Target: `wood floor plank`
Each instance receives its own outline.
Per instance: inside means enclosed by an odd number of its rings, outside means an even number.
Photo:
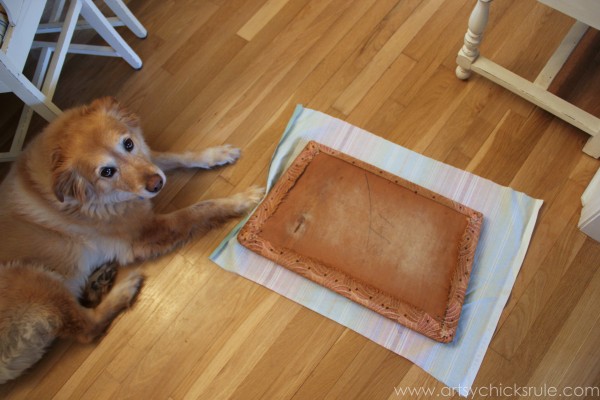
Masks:
[[[362,35],[357,43],[353,43],[350,54],[343,59],[343,63],[320,91],[319,99],[315,98],[311,106],[317,109],[326,110],[330,108],[337,99],[364,69],[381,49],[390,39],[394,33],[410,16],[419,3],[414,1],[382,2],[384,8],[377,5],[372,8],[372,12],[367,15],[363,26],[363,20],[357,27],[357,33]]]
[[[434,140],[444,130],[441,136],[446,137],[450,132],[445,129],[449,120],[462,118],[455,111],[460,99],[466,99],[461,92],[468,90],[468,86],[455,78],[453,71],[440,67],[437,72],[421,89],[422,96],[417,97],[404,109],[396,122],[391,140],[408,148],[420,150],[429,156],[438,159],[442,158],[440,152],[431,151]]]
[[[531,279],[525,291],[518,299],[515,305],[507,309],[511,314],[505,313],[506,319],[502,321],[491,345],[493,349],[507,359],[511,359],[539,316],[541,312],[565,274],[565,265],[569,265],[586,240],[586,236],[576,228],[578,216],[574,213],[568,225],[561,234],[560,238],[550,250],[537,269],[535,274]],[[512,295],[517,297],[520,292],[516,291]]]
[[[549,299],[543,306],[539,315],[533,323],[528,334],[519,346],[510,360],[510,367],[494,371],[491,384],[498,386],[509,384],[524,387],[534,373],[536,368],[548,353],[550,347],[558,335],[565,322],[589,285],[596,271],[589,265],[600,265],[600,243],[587,239]],[[481,368],[491,368],[490,364],[484,364]],[[594,340],[599,340],[597,335]]]
[[[200,25],[194,34],[181,46],[177,50],[168,60],[163,66],[169,72],[174,75],[185,71],[191,63],[197,62],[197,58],[193,57],[198,52],[202,52],[208,58],[213,57],[216,50],[226,45],[227,41],[233,36],[237,36],[236,32],[259,10],[264,1],[251,1],[231,0],[226,2],[218,8],[217,12],[211,16],[210,20],[205,24]]]
[[[316,400],[324,399],[327,394],[323,389],[325,387],[331,387],[338,381],[343,373],[358,355],[360,351],[365,345],[364,338],[352,331],[346,329],[338,338],[330,350],[319,362],[313,370],[308,378],[306,378],[302,385],[294,394],[292,398],[294,400],[310,398]]]
[[[448,393],[442,389],[444,386],[414,364],[407,372],[393,387],[387,399],[390,400],[400,398],[430,398],[438,396],[443,393],[445,398]]]
[[[600,347],[598,344],[598,333],[600,330],[600,323],[597,321],[595,326],[591,329],[590,333],[582,343],[574,358],[574,361],[565,369],[565,373],[562,378],[558,383],[558,386],[563,387],[584,388],[583,396],[587,399],[592,399],[600,397]],[[581,342],[581,338],[578,334],[578,338],[573,338],[577,344]],[[570,398],[576,398],[575,395]]]
[[[309,34],[298,37],[278,58],[281,62],[274,62],[256,82],[245,92],[243,97],[217,122],[214,130],[225,137],[230,136],[236,131],[232,141],[244,144],[244,140],[249,140],[252,136],[273,113],[278,105],[286,99],[288,93],[293,92],[307,75],[338,42],[340,37],[346,33],[352,21],[357,22],[362,14],[360,7],[354,8],[352,13],[345,13],[347,2],[332,2],[328,7],[322,10],[308,30]],[[323,35],[326,30],[329,35]],[[231,118],[236,114],[238,118]]]
[[[231,398],[258,399],[270,398],[275,399],[288,399],[294,395],[315,367],[341,335],[345,328],[338,324],[325,320],[315,313],[306,309],[302,309],[281,333],[277,339],[231,396]],[[283,365],[280,360],[287,360]],[[279,364],[279,368],[272,367]]]
[[[583,386],[587,383],[585,378],[577,382],[571,379],[564,379],[565,375],[572,368],[574,363],[581,363],[588,366],[592,371],[587,377],[600,373],[598,362],[582,363],[582,359],[592,348],[583,346],[597,344],[597,338],[588,338],[592,336],[597,336],[600,322],[600,315],[589,314],[594,309],[594,304],[600,296],[600,270],[598,270],[583,293],[581,298],[568,317],[546,355],[537,368],[527,384],[529,386],[540,387],[549,382],[562,382],[563,378],[566,382],[579,384]],[[565,369],[557,369],[555,365],[564,365]]]
[[[431,51],[433,47],[440,44],[441,40],[432,40],[432,38],[439,38],[447,36],[454,33],[454,29],[459,31],[463,28],[460,23],[461,17],[460,10],[470,11],[472,4],[469,0],[458,0],[460,1],[446,2],[442,3],[435,13],[425,22],[417,35],[407,44],[402,53],[415,60],[420,60],[435,52]],[[456,37],[460,40],[460,34]]]
[[[382,75],[378,81],[373,86],[365,95],[345,120],[348,122],[357,125],[363,125],[372,118],[379,108],[381,108],[387,101],[400,81],[409,78],[416,63],[412,58],[400,54],[397,58]]]
[[[415,367],[410,362],[392,353],[388,353],[385,358],[376,368],[376,370],[371,372],[368,380],[358,392],[352,394],[349,398],[360,399],[370,399],[387,398],[390,393],[392,393],[394,384],[397,382],[399,376],[404,376],[409,370]],[[432,382],[436,380],[428,376]]]
[[[186,124],[186,128],[176,127],[182,121],[174,120],[169,128],[182,132],[173,144],[176,148],[195,144],[202,140],[206,135],[210,135],[214,122],[218,121],[266,72],[273,61],[277,61],[273,68],[280,73],[282,68],[289,68],[289,63],[293,63],[295,59],[281,58],[282,54],[302,34],[311,35],[306,31],[331,1],[319,2],[315,7],[304,7],[299,10],[292,8],[289,13],[294,17],[292,22],[283,26],[279,24],[271,29],[263,29],[260,34],[232,59],[225,68],[221,68],[218,74],[201,92],[202,96],[196,96],[195,101],[184,110],[182,117],[186,119],[194,119],[192,124]],[[192,70],[184,72],[192,74]],[[197,134],[202,131],[202,135]]]
[[[176,398],[180,393],[183,398],[201,398],[228,397],[232,395],[236,388],[252,370],[301,308],[295,307],[297,312],[289,312],[288,301],[273,293],[269,293],[262,303],[255,307],[235,332],[224,342],[206,356],[206,365],[194,374],[189,386],[186,384],[180,385],[174,394]],[[269,318],[276,313],[280,318]],[[285,316],[281,315],[282,310],[286,310]]]
[[[411,74],[410,78],[401,82],[394,95],[394,99],[404,105],[408,105],[418,97],[421,97],[421,89],[428,81],[432,79],[441,65],[445,67],[450,71],[454,71],[456,67],[455,62],[456,54],[463,44],[464,30],[464,18],[473,10],[471,1],[462,2],[458,1],[451,4],[447,3],[438,10],[438,14],[444,14],[444,18],[439,23],[444,29],[438,29],[438,19],[434,16],[423,29],[427,30],[423,35],[419,34],[410,42],[403,53],[416,60],[415,70],[420,72]],[[428,41],[423,41],[424,35],[432,34]],[[455,7],[462,3],[462,7],[457,12]],[[435,26],[428,30],[427,25]],[[421,48],[415,49],[418,44]]]
[[[353,25],[360,22],[362,17],[372,3],[364,0],[361,7],[354,7],[347,9],[333,3],[330,10],[324,10],[324,16],[318,20],[321,28],[316,27],[312,30],[317,38],[321,36],[308,51],[304,57],[299,46],[293,46],[289,49],[299,59],[279,81],[269,71],[265,75],[266,79],[276,82],[275,86],[271,88],[261,78],[255,86],[267,89],[266,95],[269,100],[256,102],[256,108],[246,107],[251,111],[243,115],[247,118],[237,126],[229,140],[238,143],[242,143],[247,140],[258,131],[267,119],[271,117],[277,106],[286,101],[287,93],[302,90],[301,85],[348,32]],[[320,32],[323,27],[328,29],[328,35],[324,38]],[[218,130],[226,133],[231,131],[222,125]],[[312,42],[305,38],[306,43]],[[334,20],[329,23],[328,18]],[[250,93],[249,98],[254,96]]]
[[[381,76],[400,54],[422,27],[432,16],[438,9],[441,5],[443,0],[429,0],[415,9],[411,15],[394,33],[385,44],[375,55],[373,58],[353,81],[343,92],[332,106],[347,116],[352,110]]]
[[[529,248],[520,273],[513,288],[512,294],[505,308],[505,312],[500,320],[500,326],[505,320],[511,313],[513,308],[520,297],[526,290],[536,272],[542,265],[543,261],[559,239],[564,238],[564,234],[575,228],[573,225],[580,207],[580,198],[585,186],[576,183],[576,179],[568,178],[561,187],[558,195],[546,202],[541,211],[540,220],[536,228],[536,239]],[[597,160],[590,160],[595,164]]]
[[[256,34],[258,32],[284,7],[288,0],[268,0],[252,17],[237,33],[240,36],[248,41],[252,40]]]
[[[324,398],[330,400],[345,398],[353,399],[357,397],[360,392],[367,387],[374,377],[375,371],[379,371],[379,366],[385,363],[390,353],[379,346],[371,342],[367,342],[363,348],[359,350],[357,355],[349,364],[337,381],[332,385],[322,389],[326,394]],[[410,367],[410,362],[402,358],[396,357],[396,362],[403,364],[407,371]],[[396,378],[405,374],[400,371]],[[389,386],[385,389],[390,390],[394,387]],[[386,376],[390,372],[386,370]]]
[[[108,366],[106,371],[115,376],[120,376],[121,387],[116,397],[126,397],[128,393],[138,393],[140,396],[166,398],[180,386],[185,384],[189,371],[197,367],[199,362],[210,358],[212,349],[208,344],[221,340],[234,340],[236,334],[240,334],[243,327],[242,320],[234,317],[241,314],[250,317],[250,308],[259,308],[269,299],[267,291],[257,289],[244,280],[234,277],[227,277],[227,281],[220,279],[212,281],[210,290],[202,290],[187,303],[178,306],[182,311],[171,323],[169,328],[161,333],[157,332],[154,339],[145,352],[138,354],[138,360],[128,360],[129,365],[121,375],[114,368],[123,368],[116,362]],[[169,380],[157,388],[151,383],[163,377],[165,369],[178,372],[171,375]],[[217,309],[219,314],[230,312],[229,318],[210,318]],[[226,286],[232,292],[227,296],[219,296]],[[217,276],[221,276],[224,271],[217,271]]]
[[[514,178],[539,140],[544,126],[548,126],[551,120],[545,112],[538,109],[534,110],[527,119],[510,109],[505,113],[506,118],[502,120],[495,130],[481,147],[476,156],[476,160],[472,159],[466,169],[497,183],[508,186]]]

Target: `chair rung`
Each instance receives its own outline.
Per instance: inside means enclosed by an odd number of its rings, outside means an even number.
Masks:
[[[46,23],[40,24],[36,33],[41,34],[56,33],[61,31],[62,27],[62,22],[55,22],[53,23]],[[77,30],[94,29],[87,21],[83,20],[79,20],[74,28]],[[115,17],[106,18],[113,27],[126,26],[119,18]]]
[[[90,45],[80,44],[70,44],[67,51],[69,53],[90,55],[105,56],[118,57],[119,55],[109,46]],[[56,42],[36,41],[32,43],[32,49],[43,48],[47,48],[53,51],[56,47]]]
[[[10,162],[16,160],[16,159],[20,153],[20,151],[18,152],[1,152],[0,155],[0,162]]]

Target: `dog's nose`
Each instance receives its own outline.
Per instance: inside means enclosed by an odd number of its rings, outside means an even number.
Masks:
[[[146,185],[146,189],[148,192],[155,193],[159,192],[162,189],[163,185],[163,180],[161,176],[157,174],[154,174],[148,178]]]

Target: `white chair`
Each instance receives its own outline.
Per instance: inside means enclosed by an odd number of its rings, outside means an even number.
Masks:
[[[116,17],[106,18],[91,0],[70,0],[65,14],[65,0],[55,0],[50,11],[50,20],[46,23],[40,23],[47,0],[0,0],[0,3],[8,15],[9,24],[0,49],[0,92],[14,92],[25,104],[10,150],[0,154],[0,162],[14,160],[21,151],[33,110],[49,122],[62,112],[52,101],[58,79],[67,53],[72,53],[121,57],[135,69],[142,68],[142,62],[139,57],[115,30],[114,26],[126,26],[137,36],[143,39],[148,33],[121,0],[104,0],[107,6],[115,13]],[[83,44],[71,44],[75,29],[93,29],[107,42],[108,46],[95,46]],[[42,49],[34,75],[31,80],[24,76],[23,71],[30,49]],[[36,34],[54,33],[60,32],[57,42],[34,41]],[[85,19],[80,21],[79,16]]]

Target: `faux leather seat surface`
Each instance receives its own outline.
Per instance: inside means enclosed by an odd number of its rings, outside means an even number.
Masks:
[[[466,228],[467,217],[445,206],[416,194],[381,177],[325,153],[319,153],[312,161],[284,201],[262,227],[262,236],[274,245],[306,255],[334,268],[339,269],[360,281],[375,287],[441,318],[444,314],[448,300],[451,276],[458,259],[458,244]]]

